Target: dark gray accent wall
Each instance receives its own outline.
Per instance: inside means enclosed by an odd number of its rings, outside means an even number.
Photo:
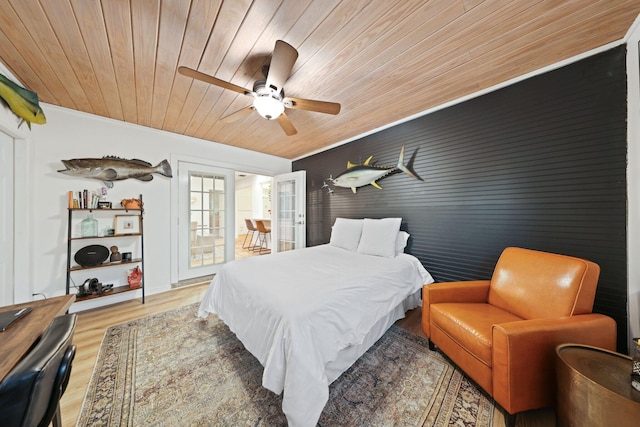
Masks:
[[[479,97],[395,126],[341,146],[294,162],[292,170],[307,170],[307,241],[309,246],[327,243],[335,217],[360,218],[403,217],[403,226],[411,235],[408,251],[418,257],[438,282],[490,278],[495,263],[504,247],[515,246],[564,254],[590,259],[600,265],[601,273],[594,311],[610,315],[618,322],[618,350],[626,352],[627,321],[626,176],[626,92],[625,45]],[[344,172],[348,160],[359,164],[371,155],[378,165],[395,165],[402,145],[406,147],[405,162],[415,153],[414,169],[425,181],[419,181],[398,172],[379,181],[382,191],[368,185],[353,194],[350,189],[331,186],[329,178]],[[428,92],[407,95],[429,97]],[[334,190],[333,195],[323,186],[324,182]]]

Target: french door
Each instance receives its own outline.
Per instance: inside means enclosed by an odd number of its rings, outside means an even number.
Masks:
[[[306,247],[306,171],[299,171],[276,176],[275,175],[273,187],[274,196],[272,199],[274,216],[272,214],[272,235],[273,241],[272,248],[272,252],[280,252],[302,248]]]
[[[14,272],[13,270],[14,260],[13,256],[14,252],[14,202],[14,171],[13,138],[0,131],[0,199],[4,201],[3,206],[0,211],[0,306],[9,305],[14,304]]]
[[[180,189],[179,254],[179,281],[214,274],[226,262],[232,259],[235,246],[234,191],[234,172],[230,170],[193,163],[179,162]]]

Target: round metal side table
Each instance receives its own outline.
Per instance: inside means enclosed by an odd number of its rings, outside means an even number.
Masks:
[[[640,426],[640,392],[631,387],[630,376],[633,362],[628,356],[595,347],[575,344],[563,344],[556,347],[557,407],[557,425],[569,427],[604,426]]]

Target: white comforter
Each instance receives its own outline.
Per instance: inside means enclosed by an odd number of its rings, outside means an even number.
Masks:
[[[433,281],[430,275],[416,258],[407,254],[398,255],[394,259],[359,254],[328,245],[323,245],[277,254],[236,260],[224,266],[214,278],[200,306],[199,316],[205,317],[212,312],[223,320],[264,367],[262,386],[278,394],[284,390],[283,409],[290,426],[315,426],[328,399],[329,380],[325,372],[326,364],[335,360],[339,352],[348,346],[360,344],[374,324],[422,286]]]

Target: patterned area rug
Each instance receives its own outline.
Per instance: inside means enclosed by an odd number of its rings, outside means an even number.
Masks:
[[[79,426],[286,426],[286,420],[281,410],[281,397],[263,388],[261,382],[263,368],[224,324],[214,316],[204,319],[196,318],[198,303],[111,327],[106,331],[78,421]],[[319,422],[319,426],[491,426],[493,414],[493,403],[439,353],[429,351],[425,339],[394,325],[381,339],[330,387],[330,397]]]

